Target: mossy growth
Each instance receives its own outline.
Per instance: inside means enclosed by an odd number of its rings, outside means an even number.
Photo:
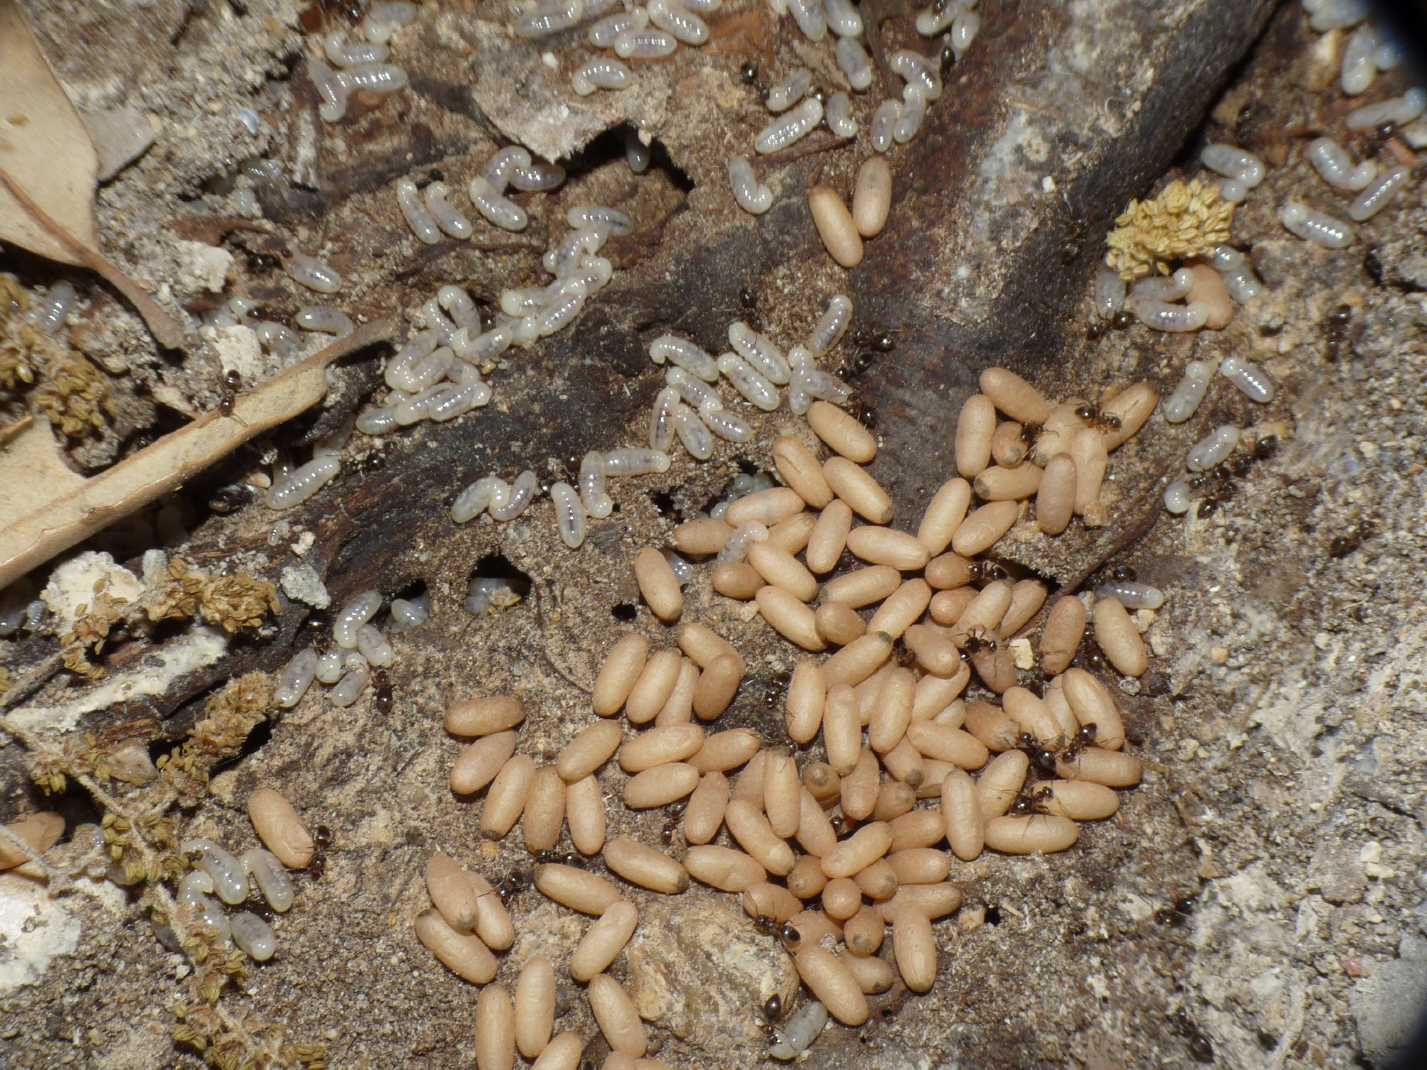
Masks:
[[[1144,201],[1132,200],[1107,238],[1108,252],[1104,263],[1128,282],[1154,273],[1170,274],[1178,262],[1209,255],[1216,246],[1228,242],[1235,204],[1221,199],[1217,185],[1196,178],[1186,182],[1175,179],[1154,197]]]

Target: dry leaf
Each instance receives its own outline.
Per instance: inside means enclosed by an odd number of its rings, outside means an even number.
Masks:
[[[53,220],[81,242],[93,248],[99,247],[93,209],[98,160],[85,126],[48,65],[16,0],[0,0],[0,166],[16,184],[24,188]],[[6,189],[0,186],[0,239],[60,262],[84,266],[84,260],[44,227]]]
[[[48,423],[42,420],[0,431],[0,487],[27,487],[25,495],[7,496],[0,504],[0,589],[79,542],[157,499],[259,434],[305,411],[326,395],[326,367],[340,357],[392,336],[395,323],[385,319],[365,326],[237,397],[232,414],[210,412],[100,474],[87,479],[67,469]]]
[[[85,126],[49,66],[16,0],[0,0],[0,239],[61,263],[84,266],[102,275],[131,301],[159,342],[170,349],[183,346],[183,328],[156,303],[139,284],[100,253],[93,208],[97,171],[97,156]]]

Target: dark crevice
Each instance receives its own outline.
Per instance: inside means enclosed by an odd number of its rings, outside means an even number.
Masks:
[[[614,618],[624,623],[631,623],[637,618],[637,607],[632,603],[625,602],[617,604],[611,609],[611,613]]]
[[[531,577],[519,569],[502,554],[497,553],[487,555],[479,559],[470,576],[470,580],[487,579],[500,579],[506,582],[512,591],[523,601],[528,596],[533,585]]]

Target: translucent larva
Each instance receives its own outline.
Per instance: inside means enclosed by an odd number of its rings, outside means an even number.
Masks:
[[[852,395],[851,387],[832,374],[807,364],[801,364],[795,368],[790,384],[789,398],[791,411],[799,415],[806,413],[815,399],[841,405]],[[789,352],[790,358],[802,347],[794,346]]]
[[[602,518],[609,516],[613,509],[613,502],[607,492],[607,480],[604,454],[597,451],[589,451],[582,457],[578,478],[579,493],[582,505],[591,517]]]
[[[605,456],[605,473],[612,477],[624,477],[662,473],[668,470],[672,461],[667,453],[652,449],[633,447],[624,447],[606,451]]]
[[[783,352],[766,336],[754,330],[744,321],[734,321],[728,328],[728,338],[735,351],[746,361],[775,385],[785,385],[789,380],[791,371]]]
[[[1240,430],[1232,425],[1221,425],[1193,446],[1187,457],[1187,467],[1194,472],[1204,471],[1215,466],[1227,458],[1237,446],[1240,438]]]
[[[451,340],[451,348],[463,361],[480,362],[488,358],[498,356],[506,351],[514,341],[514,322],[507,320],[482,333],[466,327],[459,328]]]
[[[404,26],[414,21],[418,13],[417,5],[407,0],[390,0],[390,2],[375,3],[370,6],[360,26],[363,36],[369,41],[376,43],[386,43]]]
[[[231,935],[229,920],[222,910],[208,895],[213,891],[213,882],[208,874],[200,870],[193,870],[184,876],[179,884],[177,899],[179,909],[189,920],[203,929],[221,944],[226,943]]]
[[[537,333],[539,337],[547,337],[569,325],[578,315],[585,303],[588,286],[582,280],[571,286],[553,302],[536,316],[537,322]]]
[[[749,543],[766,540],[769,534],[767,526],[759,522],[749,522],[736,528],[719,551],[716,560],[716,564],[731,564],[741,562],[745,559]]]
[[[496,191],[490,182],[483,176],[475,176],[468,185],[468,195],[474,206],[482,217],[492,224],[503,229],[515,232],[523,231],[528,224],[528,216],[524,209]]]
[[[530,167],[532,159],[527,149],[520,146],[505,146],[498,150],[487,162],[481,173],[496,194],[504,194],[510,183],[511,177],[516,168]]]
[[[357,652],[350,652],[343,659],[344,674],[326,695],[331,704],[340,708],[348,707],[355,703],[370,682],[370,672],[367,660]]]
[[[1232,246],[1222,245],[1215,248],[1213,255],[1213,265],[1220,273],[1230,297],[1241,305],[1262,295],[1263,287],[1244,255]]]
[[[1304,152],[1310,163],[1327,184],[1337,189],[1356,192],[1363,189],[1377,176],[1377,165],[1368,159],[1354,165],[1349,154],[1336,140],[1326,137],[1320,137],[1311,142]]]
[[[309,77],[319,97],[318,115],[325,123],[336,123],[344,117],[348,104],[350,89],[339,77],[337,72],[320,60],[309,59],[307,68]]]
[[[773,384],[736,353],[731,352],[720,355],[715,365],[718,372],[722,374],[746,400],[763,410],[770,412],[776,409],[779,403],[779,391]]]
[[[583,256],[596,254],[602,249],[610,234],[610,227],[597,224],[574,229],[565,235],[554,247],[543,254],[542,262],[545,269],[558,277],[565,275]]]
[[[626,164],[634,174],[643,174],[650,165],[652,157],[650,149],[640,138],[637,132],[632,128],[627,128],[624,135]]]
[[[855,4],[850,0],[824,0],[824,10],[828,28],[841,38],[856,38],[863,34],[863,20]]]
[[[750,425],[733,413],[718,406],[706,405],[699,408],[698,416],[705,426],[718,437],[730,442],[741,443],[750,441],[753,433]]]
[[[287,911],[292,906],[294,899],[293,885],[281,863],[272,853],[263,848],[255,847],[245,851],[240,860],[244,868],[271,908],[280,913]]]
[[[633,76],[628,66],[618,59],[610,57],[601,57],[590,61],[576,70],[571,78],[571,86],[579,96],[588,96],[598,89],[617,90],[626,88],[633,82]]]
[[[426,594],[410,599],[393,599],[389,607],[389,613],[392,623],[392,632],[408,631],[425,623],[429,616],[429,607]]]
[[[233,914],[230,920],[231,934],[233,941],[243,952],[256,961],[265,961],[271,958],[275,951],[275,938],[272,930],[268,923],[255,914],[247,911],[241,911]]]
[[[279,706],[285,708],[296,706],[315,678],[318,660],[317,652],[309,647],[296,654],[279,670],[273,692],[273,700]]]
[[[1219,366],[1220,373],[1252,400],[1261,403],[1271,402],[1276,392],[1276,384],[1257,364],[1237,356],[1231,356],[1224,359]]]
[[[719,375],[719,368],[713,357],[692,341],[668,333],[655,338],[649,345],[648,351],[654,364],[663,365],[666,360],[707,382],[716,382]]]
[[[584,542],[586,527],[586,514],[577,494],[569,484],[562,482],[555,482],[549,490],[555,509],[558,531],[563,542],[572,549],[579,547]]]
[[[1297,200],[1289,200],[1279,208],[1278,216],[1283,226],[1296,236],[1327,248],[1344,248],[1352,242],[1355,232],[1351,225],[1326,214],[1312,210]]]
[[[53,285],[43,299],[37,303],[31,314],[30,321],[36,329],[46,334],[55,334],[64,324],[76,300],[76,291],[68,281],[60,281]]]
[[[872,147],[875,152],[884,153],[888,151],[894,142],[894,134],[902,109],[902,102],[895,99],[887,99],[878,105],[871,122],[870,137]]]
[[[495,500],[495,495],[502,481],[495,477],[489,476],[479,479],[464,489],[457,497],[450,510],[453,521],[457,523],[466,523],[487,510]]]
[[[1264,162],[1252,153],[1233,145],[1221,143],[1211,143],[1202,150],[1200,160],[1204,166],[1221,175],[1240,182],[1247,188],[1252,189],[1262,181],[1265,174]]]
[[[546,192],[556,189],[564,183],[566,176],[565,169],[559,165],[536,159],[527,164],[519,163],[510,171],[510,183],[515,189],[526,192]]]
[[[790,147],[817,127],[823,117],[823,105],[815,96],[805,99],[794,108],[773,121],[761,130],[755,140],[755,149],[760,155],[778,152]]]
[[[841,37],[835,47],[835,56],[839,68],[847,78],[850,87],[855,91],[864,91],[871,85],[873,74],[868,56],[860,40],[855,37]]]
[[[430,183],[423,192],[425,209],[435,221],[440,230],[450,237],[458,239],[469,239],[475,231],[470,221],[449,202],[449,189],[444,182],[435,181]]]
[[[364,64],[384,62],[388,57],[389,51],[385,44],[370,42],[350,42],[339,32],[331,32],[323,36],[323,50],[328,61],[337,67],[348,67]]]
[[[788,10],[792,13],[800,30],[807,39],[815,43],[820,41],[826,36],[827,24],[821,0],[786,0]]]
[[[735,200],[742,209],[754,215],[761,215],[771,207],[773,199],[772,191],[765,185],[758,181],[748,158],[743,156],[735,156],[728,159],[727,167],[731,189]]]
[[[1193,284],[1193,275],[1189,269],[1180,269],[1168,277],[1151,276],[1138,281],[1131,287],[1129,297],[1132,302],[1138,301],[1177,302],[1183,300],[1188,294]]]
[[[1131,581],[1116,580],[1102,585],[1095,589],[1096,598],[1115,598],[1128,608],[1158,610],[1164,605],[1165,594],[1159,589],[1147,584]]]
[[[397,180],[396,191],[398,205],[409,227],[420,241],[427,244],[435,244],[441,240],[441,230],[435,219],[422,202],[421,196],[414,181],[407,176]]]
[[[912,50],[904,49],[893,53],[889,61],[889,68],[904,79],[910,85],[918,88],[927,102],[933,102],[940,98],[942,91],[942,85],[936,62]]]
[[[406,87],[409,81],[408,75],[404,68],[396,65],[383,63],[369,63],[350,67],[338,72],[337,78],[350,89],[373,93],[384,94],[396,92]]]
[[[537,477],[532,470],[527,469],[521,472],[517,477],[509,492],[508,498],[503,505],[493,505],[488,509],[493,519],[500,522],[506,522],[514,519],[523,513],[532,502],[539,488]]]
[[[371,620],[381,608],[383,598],[379,592],[373,590],[360,593],[348,601],[340,610],[333,626],[333,639],[338,647],[346,650],[357,649],[357,634],[360,628]]]
[[[813,81],[811,73],[805,69],[799,69],[769,88],[765,100],[768,110],[775,113],[782,113],[800,101],[812,87]]]
[[[212,888],[226,904],[235,904],[243,902],[249,894],[249,883],[246,870],[237,858],[215,842],[201,837],[184,842],[181,849],[184,854],[198,854],[196,868],[200,869],[211,878]]]
[[[826,308],[810,332],[805,344],[809,352],[816,356],[826,353],[840,341],[851,323],[853,309],[851,301],[846,295],[837,294],[830,298]]]
[[[1126,296],[1126,284],[1117,272],[1102,267],[1096,274],[1093,284],[1092,302],[1097,315],[1104,320],[1110,320],[1123,307]]]
[[[311,255],[300,253],[293,253],[285,262],[285,267],[289,275],[297,282],[306,287],[322,293],[335,293],[341,288],[343,281],[341,276],[329,266]]]
[[[602,48],[610,48],[621,34],[645,29],[649,24],[649,16],[644,8],[640,7],[628,12],[617,12],[600,19],[591,26],[588,32],[588,38],[592,45]]]
[[[713,455],[713,435],[695,412],[681,402],[675,405],[672,415],[674,430],[686,450],[697,460],[707,460]]]
[[[1427,88],[1413,87],[1400,96],[1358,108],[1346,115],[1345,124],[1349,129],[1358,130],[1372,129],[1385,124],[1403,126],[1418,118],[1427,107]]]
[[[1375,79],[1377,70],[1374,58],[1379,42],[1378,32],[1371,23],[1360,26],[1350,34],[1342,54],[1340,74],[1340,83],[1343,93],[1348,96],[1356,96],[1367,90]]]
[[[265,494],[264,501],[270,509],[281,510],[293,507],[305,501],[338,475],[340,471],[340,459],[331,454],[315,458],[274,482]]]
[[[339,650],[330,650],[319,657],[316,673],[316,678],[319,682],[329,685],[336,683],[343,673],[343,653]]]
[[[568,225],[576,229],[604,228],[610,234],[614,236],[626,235],[632,232],[634,227],[633,221],[629,215],[617,209],[600,206],[571,207],[567,212],[566,217]]]
[[[1180,424],[1191,418],[1204,398],[1212,378],[1212,366],[1206,361],[1191,361],[1186,365],[1183,377],[1163,406],[1162,410],[1166,421],[1172,424]]]
[[[698,46],[708,41],[709,29],[703,19],[686,9],[676,0],[649,0],[646,6],[651,22],[659,28],[668,32],[683,43]]]
[[[970,48],[979,32],[981,25],[981,16],[974,11],[962,10],[955,18],[948,38],[955,59],[958,63]]]
[[[920,129],[925,117],[927,98],[922,88],[914,83],[910,83],[904,88],[902,105],[893,128],[893,138],[897,144],[905,144],[912,140]]]
[[[519,16],[513,28],[516,36],[526,39],[539,39],[572,28],[585,16],[585,0],[556,0]]]
[[[354,326],[352,319],[340,310],[327,306],[304,306],[299,309],[294,317],[294,324],[305,330],[327,333],[342,337],[352,333]]]
[[[676,50],[679,41],[670,33],[657,29],[644,29],[627,31],[617,36],[613,46],[616,53],[621,59],[654,59],[669,56]]]
[[[772,1058],[785,1062],[794,1060],[811,1046],[823,1030],[829,1018],[826,1007],[815,999],[802,1004],[779,1028],[776,1041],[768,1051]]]
[[[1385,207],[1406,183],[1411,173],[1407,167],[1399,167],[1387,171],[1366,187],[1350,205],[1347,214],[1355,222],[1363,222],[1369,220]]]
[[[1139,321],[1152,329],[1167,332],[1187,332],[1200,330],[1209,318],[1209,307],[1202,303],[1180,305],[1152,299],[1131,300],[1130,306]]]
[[[1187,481],[1181,479],[1173,481],[1166,489],[1163,498],[1166,510],[1175,515],[1181,515],[1187,512],[1191,503],[1191,493]]]
[[[935,0],[931,6],[917,14],[915,25],[918,33],[925,37],[934,37],[940,35],[951,25],[957,14],[967,6],[966,0]]]

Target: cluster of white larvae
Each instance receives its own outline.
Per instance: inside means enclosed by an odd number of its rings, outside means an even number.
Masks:
[[[1309,145],[1305,156],[1327,184],[1338,192],[1356,194],[1346,208],[1348,222],[1291,198],[1280,207],[1278,215],[1283,226],[1297,237],[1331,249],[1341,249],[1353,243],[1356,223],[1366,222],[1383,209],[1409,182],[1413,168],[1409,152],[1396,166],[1380,170],[1374,161],[1353,162],[1348,152],[1334,139],[1320,136]],[[1401,47],[1367,19],[1371,5],[1362,0],[1303,0],[1313,30],[1326,33],[1352,29],[1343,48],[1339,83],[1345,96],[1357,96],[1370,88],[1378,73],[1398,66],[1402,59]],[[1345,116],[1346,128],[1357,131],[1387,127],[1395,133],[1413,123],[1417,129],[1399,131],[1412,149],[1427,146],[1427,123],[1417,123],[1427,108],[1427,90],[1418,85],[1395,97],[1356,108]]]
[[[931,989],[939,967],[934,921],[958,911],[964,896],[949,879],[954,859],[975,860],[985,848],[1013,854],[1066,850],[1078,840],[1079,822],[1106,819],[1119,810],[1116,791],[1140,783],[1141,761],[1124,752],[1124,722],[1109,689],[1074,661],[1088,626],[1115,670],[1133,679],[1148,668],[1148,649],[1128,609],[1158,610],[1165,595],[1148,585],[1118,580],[1099,589],[1091,603],[1073,594],[1055,599],[1031,643],[1049,591],[1039,580],[1008,581],[997,567],[977,560],[1014,526],[1032,495],[1040,529],[1058,535],[1077,514],[1103,524],[1098,496],[1109,454],[1143,427],[1158,399],[1146,383],[1125,388],[1087,418],[1082,401],[1053,404],[1018,375],[993,367],[957,421],[957,475],[936,491],[914,535],[891,527],[892,500],[863,467],[876,456],[875,438],[849,414],[820,400],[806,410],[811,431],[832,453],[822,462],[803,440],[782,436],[771,450],[782,485],[753,491],[675,529],[674,544],[683,554],[713,561],[712,589],[725,597],[753,602],[767,625],[804,651],[786,693],[787,745],[771,746],[750,729],[709,730],[734,701],[747,670],[743,655],[711,628],[684,618],[684,582],[667,553],[647,546],[632,563],[641,595],[661,623],[678,626],[677,645],[655,649],[641,633],[624,634],[605,658],[592,689],[593,722],[578,730],[548,766],[517,750],[525,708],[516,695],[467,696],[446,708],[444,729],[469,742],[451,766],[450,789],[463,797],[485,790],[478,826],[483,837],[500,840],[520,824],[525,848],[536,857],[556,849],[566,828],[578,854],[601,862],[615,880],[569,860],[536,865],[534,886],[554,903],[595,918],[567,963],[612,1051],[605,1068],[656,1066],[635,1003],[608,971],[638,928],[637,894],[679,895],[694,881],[738,895],[752,920],[779,936],[816,1001],[792,1016],[771,1054],[791,1060],[810,1045],[829,1016],[855,1027],[869,1018],[868,998],[901,980],[916,993]],[[555,963],[538,955],[521,964],[514,995],[492,982],[501,968],[495,954],[514,945],[514,925],[496,887],[448,856],[436,855],[425,871],[432,907],[416,919],[417,936],[453,973],[484,987],[477,1003],[477,1065],[484,1070],[509,1070],[518,1051],[538,1067],[573,1070],[585,1043],[576,1033],[554,1035]],[[609,838],[600,772],[613,758],[624,774],[620,798],[631,811],[673,807],[686,846],[676,854],[624,836]],[[1019,683],[1018,671],[1038,668],[1048,681],[1041,694]],[[846,549],[863,564],[830,579]],[[989,697],[965,697],[974,670]],[[879,956],[890,927],[890,959]]]
[[[479,214],[491,224],[507,231],[520,232],[528,226],[528,212],[505,194],[510,187],[522,192],[549,192],[563,184],[566,172],[560,166],[533,159],[527,149],[519,146],[506,146],[497,151],[482,170],[467,186],[467,195]],[[444,236],[461,240],[472,238],[474,229],[469,219],[451,204],[449,187],[442,181],[431,181],[422,192],[410,176],[397,180],[395,190],[399,208],[415,236],[425,244],[437,244]],[[594,255],[587,248],[579,253]]]
[[[285,913],[293,905],[295,894],[287,869],[307,869],[317,857],[317,844],[288,800],[276,790],[266,787],[254,791],[247,801],[248,814],[263,847],[250,848],[238,858],[210,839],[195,838],[182,843],[182,854],[196,856],[194,866],[179,880],[176,901],[180,919],[188,927],[196,928],[221,947],[231,942],[254,960],[265,961],[273,956],[277,945],[272,926],[258,914],[245,910],[227,915],[213,896],[228,906],[246,903],[254,887],[274,913]]]
[[[333,649],[322,651],[309,647],[298,652],[279,670],[274,690],[274,703],[283,708],[292,708],[301,700],[314,680],[328,686],[327,701],[341,709],[353,705],[371,682],[372,669],[385,669],[394,663],[395,655],[388,637],[373,621],[382,608],[383,598],[378,591],[367,591],[354,596],[339,610],[333,625]],[[393,599],[388,608],[391,632],[397,633],[416,628],[426,621],[430,610],[423,595],[412,599]]]
[[[408,85],[408,74],[402,66],[385,62],[389,55],[388,42],[401,28],[415,20],[418,11],[417,4],[406,2],[385,2],[372,4],[358,29],[364,41],[349,41],[341,32],[330,32],[321,39],[326,62],[313,56],[308,61],[308,74],[319,97],[319,116],[325,123],[335,123],[344,118],[352,91],[386,94],[399,91]]]

